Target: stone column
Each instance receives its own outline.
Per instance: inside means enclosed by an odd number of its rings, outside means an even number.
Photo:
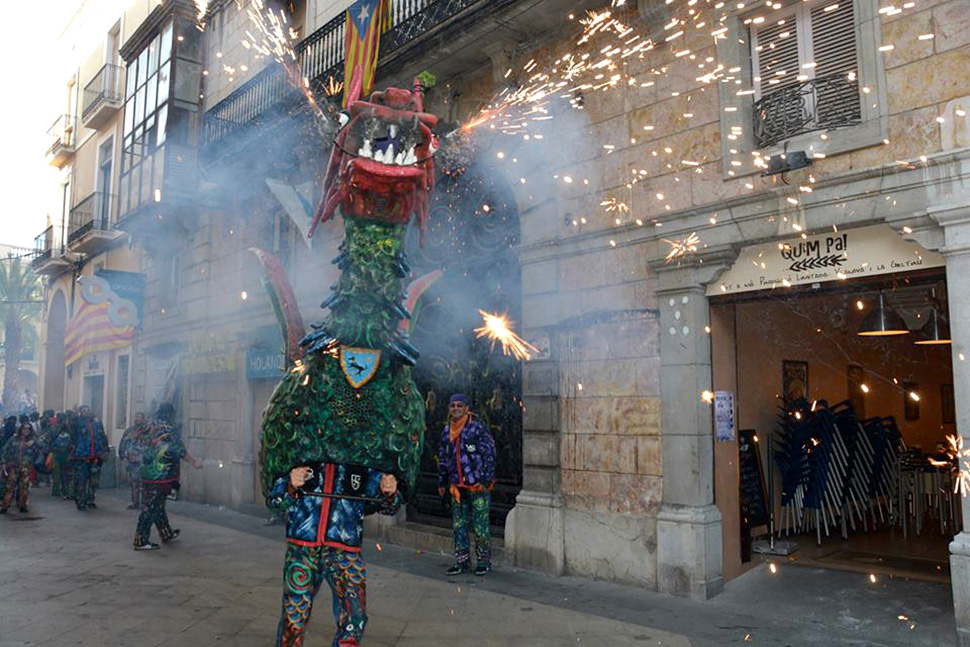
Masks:
[[[507,517],[505,531],[505,547],[511,563],[518,567],[555,574],[563,574],[565,569],[564,538],[564,504],[560,489],[560,430],[558,388],[558,363],[549,359],[533,360],[523,366],[523,487],[516,499],[516,504]]]
[[[701,393],[712,385],[710,338],[705,329],[709,324],[709,309],[705,294],[707,285],[726,267],[726,263],[692,260],[678,266],[655,264],[659,280],[661,385],[662,407],[663,493],[657,528],[658,554],[658,589],[662,592],[706,600],[723,589],[721,515],[714,503],[714,475],[712,413],[711,405],[702,400]]]
[[[967,279],[970,274],[970,203],[928,209],[929,216],[944,228],[944,245],[939,251],[945,256],[946,264],[949,323],[951,328],[953,379],[957,431],[965,446],[970,448],[970,366],[965,359],[970,353],[970,283]],[[966,528],[966,520],[970,519],[970,498],[963,497],[961,504],[965,528],[955,536],[949,547],[950,553],[951,579],[958,643],[962,647],[970,647],[970,533]],[[970,466],[970,461],[962,457],[960,466],[966,471]]]

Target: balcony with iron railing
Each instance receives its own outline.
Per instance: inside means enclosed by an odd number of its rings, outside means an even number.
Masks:
[[[61,242],[60,230],[53,226],[49,226],[40,235],[36,237],[34,247],[35,255],[31,262],[32,269],[35,273],[43,275],[57,275],[70,267],[71,263],[65,258],[63,246]]]
[[[49,146],[46,153],[49,165],[62,168],[75,151],[76,133],[76,119],[71,115],[61,115],[48,130]]]
[[[87,128],[96,129],[104,125],[123,106],[122,83],[123,74],[122,67],[106,63],[84,88],[81,118],[82,125]]]
[[[116,197],[111,194],[95,191],[71,209],[70,216],[67,243],[69,249],[74,252],[91,254],[99,251],[102,246],[117,239],[121,235],[112,228],[115,220],[114,213],[117,203]]]
[[[815,131],[854,126],[862,122],[862,113],[858,82],[849,80],[845,74],[832,74],[771,91],[754,103],[753,109],[755,142],[761,148],[773,146],[798,135]]]
[[[433,62],[436,73],[455,73],[468,68],[469,61],[488,62],[488,57],[477,44],[490,33],[493,38],[520,38],[549,31],[549,16],[562,9],[597,5],[592,0],[548,0],[528,3],[515,0],[390,0],[391,27],[381,38],[379,57],[381,79],[387,79],[405,68],[419,71]],[[226,155],[232,135],[262,122],[270,115],[284,113],[302,100],[302,92],[290,84],[282,67],[272,63],[206,112],[202,140],[204,158],[209,160]],[[298,43],[295,49],[296,66],[316,97],[327,95],[331,82],[343,82],[346,15],[342,12]],[[429,58],[429,54],[445,42],[450,43],[447,57]],[[514,8],[515,12],[514,31],[502,17]],[[433,37],[435,46],[428,47]]]

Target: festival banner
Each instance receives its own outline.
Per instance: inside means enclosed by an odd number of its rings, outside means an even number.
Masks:
[[[358,0],[346,10],[345,43],[344,107],[361,97],[369,95],[373,86],[380,44],[380,35],[390,28],[390,13],[389,0]]]
[[[133,302],[118,295],[111,287],[107,280],[98,276],[85,275],[78,279],[81,304],[74,316],[68,323],[65,338],[65,364],[70,365],[89,353],[111,350],[131,345],[138,320],[137,308]]]

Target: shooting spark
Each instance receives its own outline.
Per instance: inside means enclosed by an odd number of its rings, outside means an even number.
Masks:
[[[503,354],[513,356],[517,359],[529,361],[538,350],[511,330],[510,325],[515,322],[509,321],[505,315],[495,315],[479,310],[484,320],[484,325],[474,330],[477,338],[487,338],[492,342],[499,342],[502,346]]]
[[[675,241],[667,239],[663,239],[664,242],[668,243],[671,247],[666,256],[664,261],[669,262],[675,259],[697,251],[698,246],[700,239],[694,231],[686,237],[680,240]]]
[[[955,435],[947,435],[949,445],[946,450],[948,460],[942,461],[930,458],[929,462],[936,467],[948,467],[954,471],[954,493],[959,493],[965,497],[970,489],[970,466],[965,461],[970,458],[970,448],[965,448],[963,438]],[[960,465],[963,458],[964,465]]]

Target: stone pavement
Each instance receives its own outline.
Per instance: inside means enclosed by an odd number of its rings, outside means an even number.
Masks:
[[[548,647],[571,645],[713,647],[748,644],[781,647],[824,645],[902,647],[954,645],[954,627],[949,586],[889,579],[873,585],[860,575],[784,564],[776,576],[761,567],[728,584],[724,594],[703,604],[633,588],[569,577],[554,577],[502,567],[485,578],[444,578],[450,557],[369,542],[364,552],[370,569],[368,592],[370,620],[364,642],[368,647],[421,647],[446,643],[451,647],[533,646]],[[69,503],[51,500],[46,489],[36,491],[28,520],[15,513],[0,519],[0,647],[82,645],[115,646],[273,645],[278,612],[283,544],[280,526],[264,527],[261,519],[233,511],[185,502],[169,502],[174,526],[182,528],[182,539],[158,551],[136,552],[129,547],[136,513],[124,509],[123,491],[102,491],[98,510],[80,514]],[[327,645],[332,637],[328,594],[324,590],[309,629],[307,645]]]
[[[222,644],[242,647],[273,645],[278,618],[283,542],[192,519],[173,516],[174,525],[183,531],[180,540],[157,551],[135,552],[130,545],[136,513],[124,509],[124,502],[101,493],[98,510],[80,514],[69,503],[51,500],[44,488],[35,493],[28,518],[13,512],[0,519],[0,646],[151,646],[166,644],[188,647]],[[369,621],[364,644],[373,647],[413,647],[443,644],[454,646],[523,646],[595,645],[691,647],[688,640],[674,634],[487,591],[467,577],[460,582],[422,577],[372,564],[368,584]],[[323,591],[309,628],[308,645],[328,644],[332,637],[329,592]],[[256,526],[261,521],[247,517]]]

